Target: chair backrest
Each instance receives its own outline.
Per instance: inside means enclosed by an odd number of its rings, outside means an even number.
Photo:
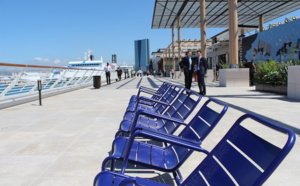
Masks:
[[[203,96],[201,96],[194,92],[191,92],[187,95],[184,90],[176,99],[176,102],[172,104],[172,105],[164,114],[177,119],[181,119],[185,120],[192,112],[200,101],[202,97]],[[175,132],[180,125],[177,124],[173,122],[168,121],[164,121],[164,125],[161,131],[162,132],[170,133],[171,134]]]
[[[170,104],[171,104],[182,90],[183,89],[175,85],[171,85],[168,89],[167,91],[166,89],[166,94],[164,94],[164,96],[159,100]],[[164,112],[168,107],[167,105],[161,104],[160,105],[159,103],[155,105],[156,111],[156,112],[160,114]]]
[[[187,178],[181,185],[252,185],[262,185],[273,172],[291,150],[295,142],[295,135],[291,130],[280,127],[266,121],[250,114],[246,114],[238,119],[228,132],[200,164]],[[282,148],[281,148],[274,144],[280,139],[282,139],[280,135],[285,135],[286,139],[282,145],[281,143]],[[273,135],[275,139],[270,139],[270,134],[275,132],[279,134]]]
[[[228,108],[228,105],[217,100],[213,99],[208,99],[193,118],[186,127],[182,130],[178,136],[199,143],[201,143],[206,137],[213,129],[225,114]],[[180,146],[174,145],[170,145],[168,150],[173,151],[171,152],[175,153],[177,159],[174,159],[174,161],[169,161],[172,168],[172,164],[173,162],[173,166],[179,166],[176,164],[181,164],[191,155],[192,151],[186,148],[184,148]],[[210,107],[212,106],[213,108]]]
[[[188,90],[189,89],[183,89],[183,90],[178,96],[172,104],[164,113],[165,115],[176,118],[181,119],[186,119],[193,110],[201,100],[202,96],[198,95],[196,92]],[[188,94],[184,93],[187,91],[191,92]]]
[[[169,88],[170,88],[172,84],[166,82],[162,82],[164,83],[158,88],[157,93],[161,94],[162,96],[157,95],[153,95],[152,98],[152,99],[156,99],[159,100],[163,95],[164,97],[164,95]]]

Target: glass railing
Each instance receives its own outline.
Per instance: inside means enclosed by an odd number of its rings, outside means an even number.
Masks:
[[[4,100],[8,98],[24,96],[38,93],[37,81],[41,79],[42,87],[42,91],[46,92],[51,91],[60,90],[65,88],[76,87],[80,88],[88,86],[92,86],[93,80],[93,76],[101,76],[101,81],[106,81],[105,73],[103,70],[76,68],[58,67],[50,66],[28,65],[20,64],[0,63],[0,100]],[[111,79],[117,79],[117,74],[114,70],[111,74]]]

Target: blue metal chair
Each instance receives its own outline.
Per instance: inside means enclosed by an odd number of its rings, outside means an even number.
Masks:
[[[112,154],[103,161],[102,170],[104,170],[108,161],[112,160],[111,171],[114,167],[113,161],[116,159],[125,159],[125,163],[128,160],[141,165],[163,171],[170,172],[175,172],[187,158],[191,155],[192,151],[187,147],[181,144],[190,143],[195,144],[196,146],[201,144],[201,143],[217,124],[226,112],[228,108],[228,105],[214,99],[208,99],[205,103],[199,110],[198,112],[188,124],[181,122],[177,123],[177,120],[170,118],[164,117],[165,119],[172,126],[161,127],[155,130],[149,130],[149,128],[135,128],[130,138],[120,137],[116,138],[113,143]],[[170,145],[163,147],[138,141],[135,141],[135,138],[140,136],[151,139],[171,143]],[[177,125],[184,125],[185,127],[177,137],[166,133],[165,128],[173,129],[174,122]],[[219,112],[210,108],[211,105],[217,105]],[[126,166],[125,164],[122,169],[125,170]],[[175,139],[175,144],[172,143]]]
[[[178,185],[183,186],[206,185],[262,185],[270,176],[291,150],[295,142],[296,138],[295,134],[291,130],[283,128],[250,114],[245,114],[239,118],[227,133],[213,149],[211,152],[206,152],[207,156],[187,178],[182,182],[178,179],[176,179]],[[97,175],[94,180],[94,186],[111,185],[139,185],[164,186],[164,184],[137,177],[130,177],[122,174],[109,171],[104,171]],[[259,135],[247,129],[248,127],[244,125],[244,120],[251,121],[251,128],[263,125],[269,130],[281,133],[287,136],[283,146],[281,148],[266,140],[264,138],[269,135],[268,131],[264,132],[265,136]],[[205,152],[203,149],[194,147],[192,144],[188,144],[192,150]]]
[[[124,120],[120,123],[120,127],[115,136],[117,137],[126,134],[130,133],[135,127],[139,126],[143,126],[149,128],[156,128],[166,126],[166,121],[162,120],[159,113],[153,112],[144,112],[144,110],[137,110],[136,112],[132,112],[131,116],[126,115]],[[178,119],[178,121],[183,122],[191,113],[200,101],[202,97],[195,92],[187,89],[182,89],[185,91],[180,91],[178,97],[176,97],[175,101],[170,104],[165,110],[162,115],[168,116],[172,118]],[[167,133],[171,133],[179,127],[178,125],[171,124],[167,124],[171,127],[173,125],[173,130]],[[189,94],[184,93],[187,91]]]

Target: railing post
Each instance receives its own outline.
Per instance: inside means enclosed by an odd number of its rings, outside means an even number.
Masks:
[[[81,83],[79,82],[83,80],[85,76],[88,71],[89,70],[86,70],[81,77],[77,80],[75,84],[77,84],[75,85],[79,84]]]
[[[42,87],[42,81],[41,80],[37,80],[37,85],[39,93],[39,105],[42,106],[42,97],[41,93]]]
[[[62,80],[65,75],[67,70],[64,70],[64,71],[61,76],[61,77],[56,80],[54,84],[53,82],[53,85],[48,89],[52,89],[56,87],[55,86],[59,83],[58,82]]]
[[[4,91],[0,94],[0,99],[4,98],[6,93],[10,91],[18,82],[20,78],[21,78],[24,73],[26,69],[26,68],[27,67],[23,68],[24,69],[20,71],[16,78],[14,78],[14,80],[9,84],[10,85],[6,87]]]
[[[78,69],[74,74],[69,80],[69,82],[68,82],[64,85],[65,87],[69,85],[71,82],[72,84],[72,82],[77,75],[79,71]]]

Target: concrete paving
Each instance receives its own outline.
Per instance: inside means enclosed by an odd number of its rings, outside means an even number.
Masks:
[[[103,85],[99,90],[90,87],[44,99],[43,106],[38,106],[38,101],[28,103],[1,110],[0,115],[1,120],[0,127],[0,186],[14,185],[49,186],[70,185],[75,186],[92,185],[94,176],[99,172],[103,160],[110,153],[112,140],[122,118],[130,96],[137,93],[137,87],[142,86],[157,88],[165,81],[183,85],[183,79],[144,77],[123,80],[119,82],[115,82],[110,85]],[[209,83],[207,90],[207,96],[202,99],[197,110],[210,96],[229,103],[230,108],[224,117],[203,143],[203,147],[209,150],[221,139],[237,118],[246,113],[254,113],[274,123],[290,128],[296,132],[298,139],[300,132],[300,102],[289,100],[285,96],[255,91],[253,87],[233,88],[218,87],[218,83]],[[300,180],[298,176],[300,172],[300,143],[297,138],[295,146],[288,156],[267,181],[264,185],[300,185]],[[204,155],[200,153],[194,153],[180,169],[185,177],[203,159]],[[281,139],[275,135],[269,136],[277,141]],[[198,91],[197,84],[193,83],[192,89]]]

